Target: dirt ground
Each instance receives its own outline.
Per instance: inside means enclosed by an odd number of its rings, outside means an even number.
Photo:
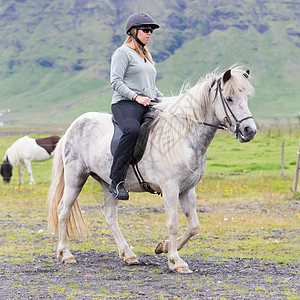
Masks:
[[[264,299],[280,300],[285,299],[293,300],[300,299],[300,263],[285,263],[267,262],[257,258],[229,258],[222,256],[192,255],[194,256],[181,255],[193,272],[189,274],[179,274],[169,271],[166,254],[154,255],[139,254],[140,265],[128,266],[118,257],[118,253],[114,251],[101,252],[93,249],[82,251],[72,249],[72,245],[70,242],[70,250],[77,260],[77,264],[67,265],[63,264],[57,260],[54,249],[34,254],[29,254],[31,261],[26,258],[22,261],[12,263],[1,254],[2,260],[0,264],[0,300],[23,299],[143,299]],[[227,212],[248,211],[256,212],[265,210],[265,204],[252,203],[254,204],[227,204],[223,210]],[[286,202],[282,200],[278,205],[267,209],[276,211],[275,215],[290,212],[294,213],[298,211],[299,202]],[[131,205],[119,207],[119,215],[145,215],[145,209]],[[92,218],[99,213],[100,205],[83,207],[87,214]],[[29,226],[29,223],[21,224],[19,218],[6,217],[7,226]],[[202,213],[211,214],[217,207],[211,206],[198,206],[197,210]],[[156,206],[152,208],[147,208],[147,212],[151,211],[155,214],[163,210],[163,206]],[[35,230],[41,227],[45,221],[43,220]]]
[[[120,260],[116,252],[98,252],[90,250],[85,252],[73,251],[78,263],[73,265],[66,265],[59,263],[54,255],[50,261],[48,256],[36,256],[34,262],[21,262],[17,264],[2,262],[0,268],[0,299],[263,299],[300,299],[300,264],[288,264],[266,263],[258,259],[239,259],[231,258],[227,259],[214,257],[207,258],[182,256],[189,265],[193,273],[189,274],[177,274],[170,271],[167,267],[167,255],[147,255],[138,257],[141,265],[128,266]]]

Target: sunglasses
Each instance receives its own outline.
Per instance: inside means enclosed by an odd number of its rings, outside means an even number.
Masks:
[[[151,35],[153,33],[153,29],[151,28],[145,27],[139,28],[141,30],[145,33],[149,33],[150,31]]]

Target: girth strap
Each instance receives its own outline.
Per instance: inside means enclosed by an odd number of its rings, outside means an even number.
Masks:
[[[132,164],[132,167],[136,177],[138,180],[140,186],[142,190],[143,191],[148,192],[152,194],[162,195],[162,193],[160,192],[154,191],[151,187],[148,182],[145,182],[138,168],[138,165],[136,164]]]

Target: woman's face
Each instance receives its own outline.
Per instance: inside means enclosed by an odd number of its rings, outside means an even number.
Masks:
[[[138,29],[138,31],[137,38],[145,45],[147,44],[153,31],[152,27],[144,26]]]

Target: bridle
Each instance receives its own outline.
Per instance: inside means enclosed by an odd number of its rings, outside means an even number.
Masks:
[[[240,128],[240,124],[244,121],[249,119],[253,119],[253,117],[249,116],[239,120],[237,118],[234,114],[229,105],[222,92],[223,90],[221,86],[221,82],[222,78],[217,79],[217,86],[215,90],[215,96],[213,102],[214,102],[218,94],[218,92],[221,100],[221,101],[225,114],[226,115],[225,120],[228,124],[229,125],[221,124],[222,129],[229,129],[229,131],[235,134],[236,138],[238,138],[239,133],[242,134]],[[229,115],[229,112],[233,118],[235,122],[235,124],[233,124]],[[232,126],[233,128],[235,125],[235,130],[231,130]]]
[[[224,119],[227,124],[219,123],[221,124],[217,125],[209,123],[202,121],[194,121],[200,124],[218,129],[225,130],[229,130],[230,133],[235,134],[236,138],[238,138],[238,135],[242,133],[240,129],[240,124],[244,121],[248,120],[249,119],[253,119],[253,116],[249,116],[239,120],[237,118],[231,109],[228,103],[223,94],[223,90],[221,86],[222,81],[222,77],[212,83],[211,89],[216,83],[215,93],[215,97],[214,95],[213,103],[216,99],[218,94],[218,92],[220,97],[221,101],[225,114],[226,115]],[[150,107],[160,102],[159,100],[155,99],[151,99]],[[234,118],[235,124],[231,121],[229,114]],[[183,117],[175,114],[171,114],[176,117],[185,118]],[[235,126],[235,130],[231,129]]]

